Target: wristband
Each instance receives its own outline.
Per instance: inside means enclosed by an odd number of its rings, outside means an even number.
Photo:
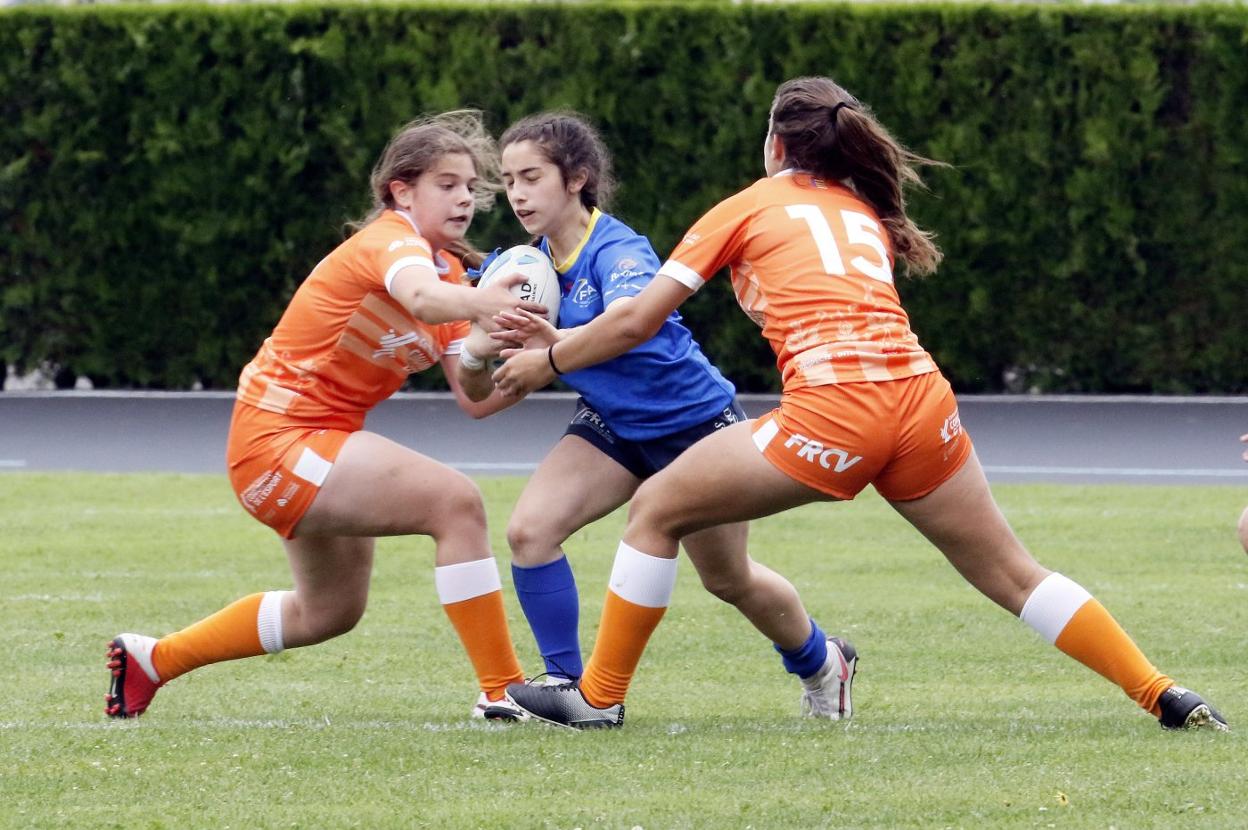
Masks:
[[[466,370],[475,372],[481,370],[485,365],[484,359],[476,356],[465,346],[461,346],[460,357],[460,363]]]
[[[560,376],[564,374],[556,365],[553,355],[553,351],[554,345],[552,344],[548,349],[547,354],[550,367],[555,374],[555,375]]]

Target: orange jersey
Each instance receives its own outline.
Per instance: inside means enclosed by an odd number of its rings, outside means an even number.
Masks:
[[[761,326],[776,355],[785,391],[837,383],[895,380],[937,371],[937,366],[912,333],[893,281],[893,260],[886,230],[872,208],[847,187],[802,173],[788,171],[758,182],[715,206],[692,227],[659,271],[695,291],[725,265],[730,266],[733,289],[743,310]]]
[[[237,395],[239,401],[301,422],[330,420],[335,427],[359,429],[368,411],[399,389],[409,374],[430,368],[444,353],[455,353],[471,326],[465,321],[429,325],[415,318],[387,292],[393,276],[406,266],[425,268],[446,282],[460,283],[464,272],[461,263],[444,253],[438,265],[429,245],[405,213],[388,210],[325,257],[300,286],[270,337],[266,339],[255,357],[241,372]]]

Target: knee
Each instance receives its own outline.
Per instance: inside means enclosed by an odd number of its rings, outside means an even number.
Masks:
[[[302,614],[305,629],[315,642],[322,642],[342,635],[352,630],[363,616],[367,600],[344,599],[333,604],[313,608],[303,607]]]
[[[564,540],[560,534],[535,517],[516,512],[512,517],[506,530],[507,540],[513,558],[517,564],[523,567],[530,567],[543,564],[551,560],[551,551],[557,551]]]
[[[465,529],[477,530],[486,527],[486,518],[483,499],[479,489],[473,481],[462,474],[456,473],[441,486],[435,527],[432,534],[436,538]]]
[[[1248,509],[1246,507],[1239,520],[1238,527],[1238,532],[1240,541],[1246,553],[1248,553]]]
[[[686,535],[688,528],[681,525],[679,514],[671,509],[672,501],[669,497],[664,496],[659,487],[655,486],[655,479],[651,478],[642,483],[630,502],[628,517],[628,525],[642,527],[678,539]]]
[[[699,576],[703,587],[715,597],[731,605],[737,605],[743,598],[747,592],[748,580],[746,576],[732,572],[712,570],[703,571],[699,570]]]

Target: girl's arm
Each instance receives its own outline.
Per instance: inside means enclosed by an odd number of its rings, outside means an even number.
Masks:
[[[439,279],[436,273],[424,266],[414,265],[400,269],[393,277],[389,287],[390,294],[416,318],[431,324],[460,320],[469,320],[487,330],[495,328],[492,318],[495,314],[519,308],[542,314],[546,308],[535,303],[521,301],[510,291],[511,287],[524,281],[525,277],[518,273],[500,277],[485,288],[477,288],[449,283]]]
[[[515,404],[525,396],[521,395],[507,396],[495,388],[490,376],[491,370],[489,360],[485,362],[483,369],[475,371],[467,371],[462,367],[460,355],[442,355],[441,364],[449,386],[461,410],[474,419],[483,419]]]
[[[565,373],[597,364],[629,351],[654,336],[667,318],[693,291],[674,279],[660,275],[651,281],[640,294],[628,301],[612,303],[602,314],[566,338],[544,350],[526,350],[506,349],[501,354],[508,361],[494,373],[494,382],[505,395],[520,397],[553,381],[557,373]]]

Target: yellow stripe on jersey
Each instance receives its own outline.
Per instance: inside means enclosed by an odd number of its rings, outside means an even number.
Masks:
[[[561,274],[565,273],[572,268],[593,233],[595,226],[601,214],[597,208],[593,208],[587,228],[583,236],[574,249],[562,263],[555,264],[556,271]]]

